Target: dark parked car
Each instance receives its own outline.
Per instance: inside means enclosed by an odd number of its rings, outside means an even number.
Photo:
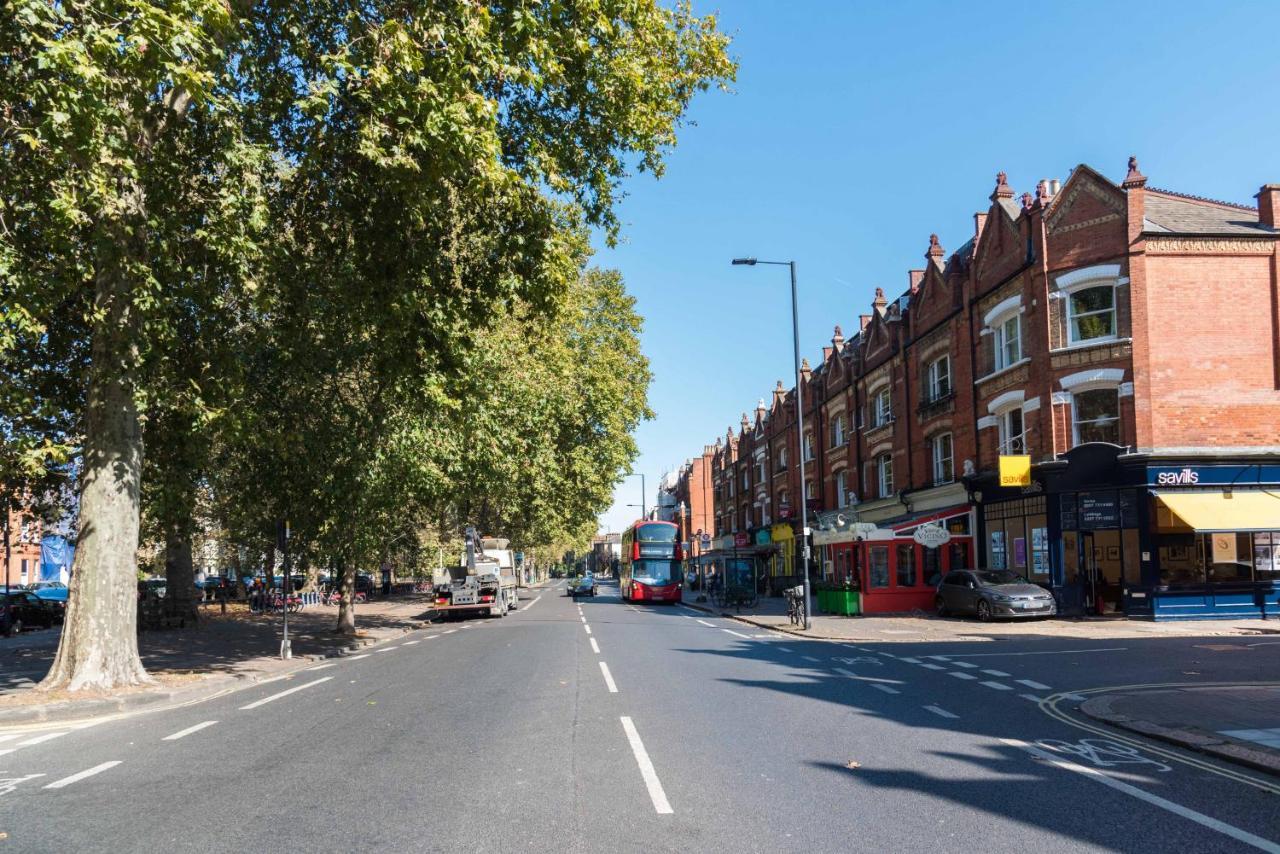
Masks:
[[[47,628],[52,626],[59,618],[54,606],[29,591],[13,591],[7,596],[0,592],[0,630],[7,636],[21,632],[24,628],[36,626]]]
[[[939,616],[972,614],[984,621],[997,617],[1043,617],[1056,615],[1056,603],[1051,593],[1009,570],[956,570],[948,573],[938,585],[935,606]]]
[[[51,608],[57,621],[61,621],[65,615],[70,590],[64,585],[53,586],[44,587],[32,591],[34,595]]]

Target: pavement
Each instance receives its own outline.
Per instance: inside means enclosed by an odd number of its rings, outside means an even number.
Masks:
[[[338,608],[320,605],[288,616],[293,659],[283,661],[279,655],[282,625],[280,615],[254,615],[242,604],[232,604],[225,615],[216,606],[201,608],[201,622],[196,628],[149,631],[139,633],[140,654],[149,673],[157,680],[155,685],[109,694],[49,694],[33,690],[49,669],[57,649],[60,627],[0,641],[6,653],[0,664],[0,725],[59,720],[71,720],[195,700],[241,684],[259,682],[292,672],[312,662],[390,639],[421,627],[435,615],[429,595],[413,595],[379,599],[356,606],[356,637],[339,636],[333,631]]]
[[[1094,696],[1081,705],[1081,711],[1091,717],[1117,727],[1230,761],[1280,777],[1280,684],[1270,686],[1253,684],[1208,686],[1192,685],[1149,687],[1131,691],[1119,689]]]
[[[803,630],[791,624],[786,614],[785,601],[780,597],[761,597],[755,608],[715,608],[708,602],[697,602],[697,592],[686,590],[684,596],[690,606],[759,627],[793,633],[811,638],[846,641],[902,642],[940,641],[991,641],[1044,638],[1116,639],[1148,637],[1230,637],[1274,635],[1280,638],[1280,621],[1247,620],[1144,621],[1110,617],[1001,620],[983,623],[974,618],[939,617],[923,612],[906,614],[841,616],[818,613],[815,600],[810,630]]]
[[[558,583],[508,617],[438,625],[197,703],[76,726],[0,727],[0,831],[14,851],[257,851],[812,852],[1063,852],[1280,851],[1280,780],[1218,758],[1113,728],[1080,711],[1096,695],[1164,686],[1280,684],[1280,661],[1259,641],[1225,644],[1178,636],[1105,639],[1030,637],[983,645],[964,641],[836,642],[787,635],[681,606],[637,606],[618,601],[616,585],[604,584],[597,598],[573,602]]]

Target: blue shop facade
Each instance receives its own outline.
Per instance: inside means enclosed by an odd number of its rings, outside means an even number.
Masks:
[[[1000,487],[994,474],[965,478],[976,511],[979,567],[1011,569],[1054,592],[1063,615],[1111,615],[1145,619],[1275,618],[1280,615],[1280,456],[1224,457],[1142,455],[1108,443],[1083,444],[1051,461],[1033,465],[1031,485],[1017,488]]]

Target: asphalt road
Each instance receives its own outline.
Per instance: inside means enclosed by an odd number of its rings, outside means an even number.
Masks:
[[[84,726],[0,733],[0,851],[782,851],[1279,851],[1280,780],[1101,729],[1072,712],[1088,692],[1111,686],[1211,679],[1280,680],[1280,663],[1270,647],[1228,654],[1194,639],[1165,638],[1107,643],[1047,638],[990,643],[852,645],[799,640],[677,607],[627,605],[606,585],[597,598],[574,603],[556,586],[508,617],[438,625],[356,655],[190,706]]]

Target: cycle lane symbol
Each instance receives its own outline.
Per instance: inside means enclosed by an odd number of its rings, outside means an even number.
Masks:
[[[0,778],[0,796],[12,793],[22,784],[33,779],[44,777],[44,773],[35,773],[20,777],[4,778]]]
[[[1108,768],[1124,765],[1151,765],[1156,771],[1167,772],[1171,770],[1170,766],[1152,759],[1135,747],[1106,739],[1094,738],[1086,738],[1076,742],[1057,740],[1038,740],[1036,745],[1050,752],[1084,760],[1099,768]]]

